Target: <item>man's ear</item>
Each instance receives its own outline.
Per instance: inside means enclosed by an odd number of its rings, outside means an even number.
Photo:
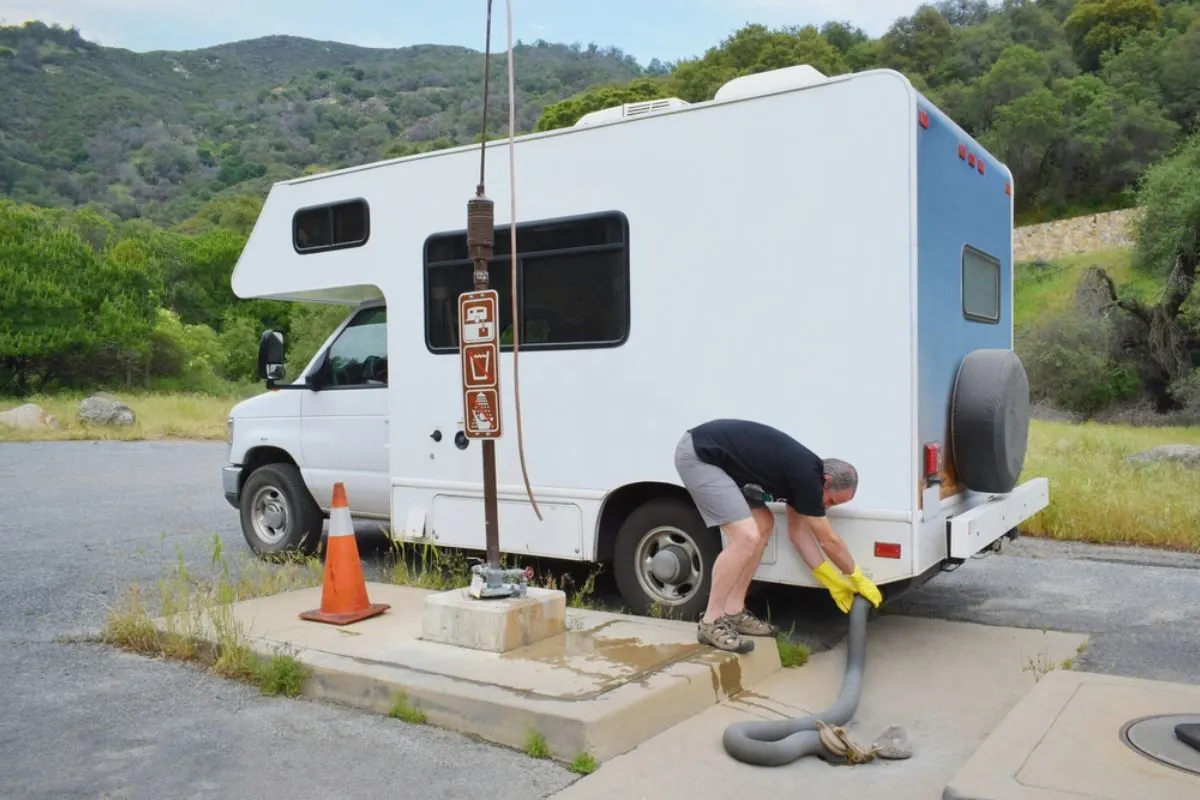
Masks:
[[[831,476],[826,473],[823,477],[823,485],[826,489],[830,486],[831,482]]]

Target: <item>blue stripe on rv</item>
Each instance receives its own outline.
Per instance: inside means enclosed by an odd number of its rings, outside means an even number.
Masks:
[[[917,129],[918,334],[918,452],[913,455],[923,476],[923,444],[930,442],[942,443],[944,460],[949,458],[949,409],[955,376],[962,358],[971,351],[983,348],[1008,348],[1012,346],[1011,263],[1012,224],[1009,195],[1005,192],[1007,173],[998,168],[997,162],[924,98],[918,99],[918,111],[927,114],[928,126]],[[962,304],[962,269],[964,248],[970,246],[1000,261],[1000,318],[998,324],[965,319]],[[968,154],[984,158],[984,174],[959,155],[959,145],[965,145]]]

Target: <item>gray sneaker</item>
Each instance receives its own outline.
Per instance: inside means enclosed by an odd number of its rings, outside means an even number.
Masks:
[[[702,618],[698,623],[697,638],[699,642],[710,645],[718,649],[739,654],[745,654],[751,652],[756,644],[752,640],[743,639],[736,629],[730,624],[726,618],[722,618],[713,623],[705,623]]]
[[[722,618],[742,636],[773,636],[778,632],[773,625],[759,619],[746,609],[737,614],[727,615]]]

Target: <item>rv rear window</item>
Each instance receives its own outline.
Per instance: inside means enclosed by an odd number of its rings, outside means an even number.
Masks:
[[[580,217],[543,221],[517,226],[518,309],[521,321],[521,350],[616,347],[624,342],[629,330],[628,225],[623,213],[614,212]],[[473,288],[473,264],[468,257],[465,231],[432,235],[425,245],[426,343],[433,353],[455,353],[458,349],[458,295]],[[499,293],[501,350],[511,351],[511,252],[509,228],[497,226],[494,235],[494,256],[490,262],[489,285]]]
[[[969,320],[992,323],[998,322],[1000,318],[1000,278],[1001,266],[999,260],[977,249],[968,246],[963,249],[962,262],[962,306],[964,317]]]
[[[364,199],[356,199],[328,205],[310,207],[298,210],[293,217],[293,246],[298,253],[305,254],[360,246],[366,243],[369,236],[369,207]]]

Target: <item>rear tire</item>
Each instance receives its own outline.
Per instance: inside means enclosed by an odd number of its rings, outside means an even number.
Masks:
[[[290,551],[309,556],[317,551],[322,535],[323,515],[308,490],[297,467],[287,463],[273,463],[257,468],[246,480],[240,495],[240,513],[242,532],[252,551],[261,558],[277,557]]]
[[[713,561],[721,551],[721,538],[716,530],[707,528],[694,506],[689,502],[673,498],[659,498],[640,505],[628,516],[618,531],[614,545],[614,577],[622,597],[634,614],[650,615],[657,604],[665,616],[690,620],[699,618],[707,606],[711,583]]]
[[[955,380],[951,408],[951,440],[955,471],[960,482],[970,490],[985,493],[1009,493],[1015,487],[1023,469],[1027,446],[1030,415],[1030,392],[1028,378],[1020,358],[1014,351],[1003,349],[984,349],[971,352],[962,361]]]

